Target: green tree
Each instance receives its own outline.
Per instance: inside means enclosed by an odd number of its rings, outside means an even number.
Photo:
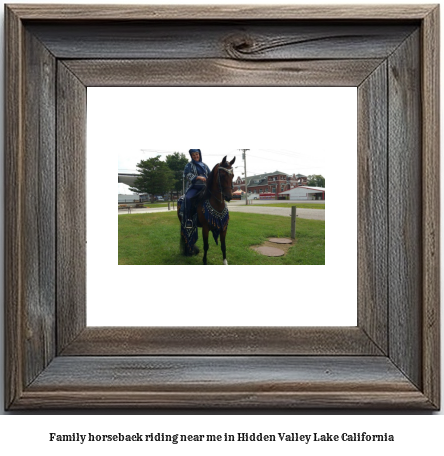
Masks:
[[[309,186],[320,187],[325,188],[325,178],[321,175],[309,175],[307,178],[307,185]]]
[[[178,193],[182,193],[183,187],[183,172],[186,165],[189,160],[183,153],[176,152],[166,156],[166,162],[169,168],[173,171],[174,175],[175,183],[174,187],[170,190]]]
[[[153,158],[142,160],[137,164],[137,169],[141,175],[135,179],[134,186],[129,190],[136,193],[147,193],[152,195],[152,200],[155,194],[163,195],[171,190],[175,184],[174,173],[168,166],[166,162],[160,160],[160,156],[158,156]]]

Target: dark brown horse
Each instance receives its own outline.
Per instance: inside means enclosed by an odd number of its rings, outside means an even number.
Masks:
[[[219,236],[220,236],[223,259],[223,264],[228,265],[226,257],[226,239],[229,217],[229,213],[225,201],[230,201],[232,197],[233,186],[232,182],[233,178],[233,170],[232,166],[235,162],[235,158],[230,162],[227,161],[226,155],[222,161],[214,167],[207,180],[205,189],[198,198],[197,205],[197,214],[198,226],[202,227],[202,231],[204,247],[203,265],[207,265],[207,254],[209,247],[208,238],[210,230],[217,245]],[[190,232],[186,232],[187,228],[184,228],[182,223],[181,228],[181,243],[185,248],[185,252],[197,253],[194,244],[197,239],[197,227],[194,228],[194,236],[190,236]],[[179,220],[181,220],[180,211],[180,203],[178,203],[178,211]]]

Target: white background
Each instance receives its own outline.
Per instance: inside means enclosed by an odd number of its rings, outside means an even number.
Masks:
[[[211,450],[213,454],[224,454],[231,449],[244,451],[248,448],[258,451],[277,451],[282,455],[298,453],[322,455],[329,451],[340,450],[343,455],[354,454],[373,455],[377,452],[384,454],[412,454],[427,451],[438,452],[442,445],[443,412],[427,416],[420,414],[412,414],[408,416],[400,416],[395,413],[375,415],[367,413],[358,413],[354,416],[326,414],[311,416],[296,411],[283,415],[267,415],[249,416],[232,414],[228,416],[220,415],[210,417],[205,415],[181,416],[176,414],[155,416],[151,413],[129,416],[87,416],[72,414],[65,415],[27,416],[5,413],[0,420],[0,444],[3,451],[13,451],[19,454],[41,453],[59,455],[62,451],[68,455],[80,455],[78,444],[58,445],[48,444],[48,432],[70,433],[75,432],[135,432],[139,431],[156,432],[175,432],[179,427],[181,432],[247,432],[251,431],[262,432],[307,432],[363,431],[390,432],[398,436],[395,444],[374,444],[346,443],[335,446],[331,444],[323,444],[319,446],[307,446],[270,447],[265,445],[227,447],[221,444],[208,447],[190,446],[186,448],[177,445],[171,448],[162,446],[162,454],[179,453],[184,454],[199,454]],[[133,454],[148,454],[150,450],[146,447],[136,450],[129,446],[106,445],[106,451],[113,454],[130,448]],[[0,350],[0,399],[3,404],[3,350]],[[0,218],[4,221],[3,186],[0,186]],[[97,454],[97,447],[80,450],[85,454]],[[243,0],[243,3],[259,4],[264,2],[257,0]],[[3,325],[0,324],[0,344],[4,341]],[[4,269],[0,275],[0,283],[3,290]],[[323,4],[335,2],[325,0],[310,2]],[[3,257],[3,237],[0,237],[0,250]],[[394,3],[422,3],[418,1],[412,2],[402,0]],[[220,1],[218,3],[239,3],[239,1]],[[341,0],[340,3],[358,3],[354,1]],[[366,0],[366,3],[380,3],[380,1]],[[0,123],[0,130],[3,138],[3,123]],[[196,0],[190,3],[211,3],[208,1],[200,2]],[[112,3],[97,0],[93,3]],[[280,0],[280,3],[298,3]],[[0,311],[0,320],[3,324],[3,315]],[[0,166],[3,170],[3,160],[0,160]],[[156,1],[152,0],[151,3],[168,3]],[[0,299],[3,300],[3,293],[0,293]]]
[[[355,326],[357,322],[357,158],[357,91],[355,87],[329,88],[252,87],[246,88],[189,87],[183,88],[88,88],[87,203],[87,321],[90,326],[125,325],[176,326]],[[217,271],[212,267],[162,266],[117,266],[117,221],[115,188],[118,156],[123,151],[139,150],[145,144],[162,150],[183,150],[198,145],[207,164],[212,165],[205,157],[205,151],[232,150],[243,146],[302,151],[315,157],[305,163],[320,162],[320,173],[326,178],[328,193],[326,205],[326,266],[240,266],[222,267],[222,253]],[[269,162],[269,171],[280,170],[282,163]],[[230,262],[230,228],[227,237],[227,257]],[[210,249],[220,250],[210,235]],[[242,105],[242,119],[235,109]],[[189,115],[189,105],[198,107]],[[243,165],[241,154],[237,153],[238,163]],[[240,121],[242,128],[232,128]],[[292,221],[289,216],[287,220],[289,229]],[[276,160],[282,160],[283,156],[275,155]]]

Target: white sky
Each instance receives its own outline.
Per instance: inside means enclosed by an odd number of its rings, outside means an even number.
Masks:
[[[252,148],[247,151],[247,174],[248,176],[272,172],[278,170],[288,174],[298,173],[307,175],[314,174],[321,174],[325,176],[326,169],[325,164],[325,153],[320,150],[317,154],[300,151],[294,149],[276,148],[263,149],[261,148]],[[168,155],[177,151],[185,154],[188,159],[188,149],[182,149],[173,150],[155,149],[146,149],[123,154],[119,156],[119,172],[126,173],[136,172],[136,165],[141,159],[145,159],[160,155],[162,160]],[[223,156],[227,155],[229,160],[236,156],[235,169],[235,178],[244,173],[244,162],[242,159],[242,153],[239,149],[231,148],[220,148],[216,146],[206,151],[201,148],[203,160],[211,169],[220,162]],[[118,184],[119,193],[123,193],[128,191],[129,187],[124,184]],[[200,148],[197,146],[191,146],[191,148]]]
[[[212,169],[225,155],[231,160],[236,155],[235,178],[245,171],[240,148],[251,148],[247,153],[247,175],[254,175],[278,170],[290,174],[323,174],[328,183],[330,163],[334,158],[343,156],[344,138],[350,137],[350,131],[356,131],[356,88],[244,87],[171,87],[115,88],[105,87],[101,88],[88,88],[88,117],[93,116],[98,119],[93,129],[94,135],[100,137],[100,143],[104,153],[118,155],[117,172],[135,173],[138,161],[159,155],[164,159],[169,154],[182,151],[188,157],[189,148],[201,148],[204,162]],[[118,193],[130,193],[126,185],[118,184]]]

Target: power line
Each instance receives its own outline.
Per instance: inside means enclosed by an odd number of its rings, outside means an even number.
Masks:
[[[141,152],[146,153],[150,153],[167,154],[172,154],[176,152],[179,152],[180,154],[180,151],[168,151],[153,149],[140,149]]]
[[[287,161],[278,160],[274,159],[261,157],[255,155],[251,155],[251,153],[249,156],[263,160],[267,160],[275,162],[288,163]]]
[[[177,150],[173,151],[169,151],[153,149],[141,149],[139,150],[145,153],[156,153],[161,155],[166,154],[168,154],[181,153],[185,155],[188,154],[188,150],[186,151]],[[222,154],[217,154],[205,153],[205,156],[218,157]],[[229,150],[228,152],[227,150],[227,156],[229,153],[233,153],[233,150]]]
[[[312,154],[308,154],[303,152],[297,151],[293,151],[286,149],[273,150],[271,149],[258,149],[258,150],[266,152],[285,156],[292,157],[308,157],[312,158]]]

